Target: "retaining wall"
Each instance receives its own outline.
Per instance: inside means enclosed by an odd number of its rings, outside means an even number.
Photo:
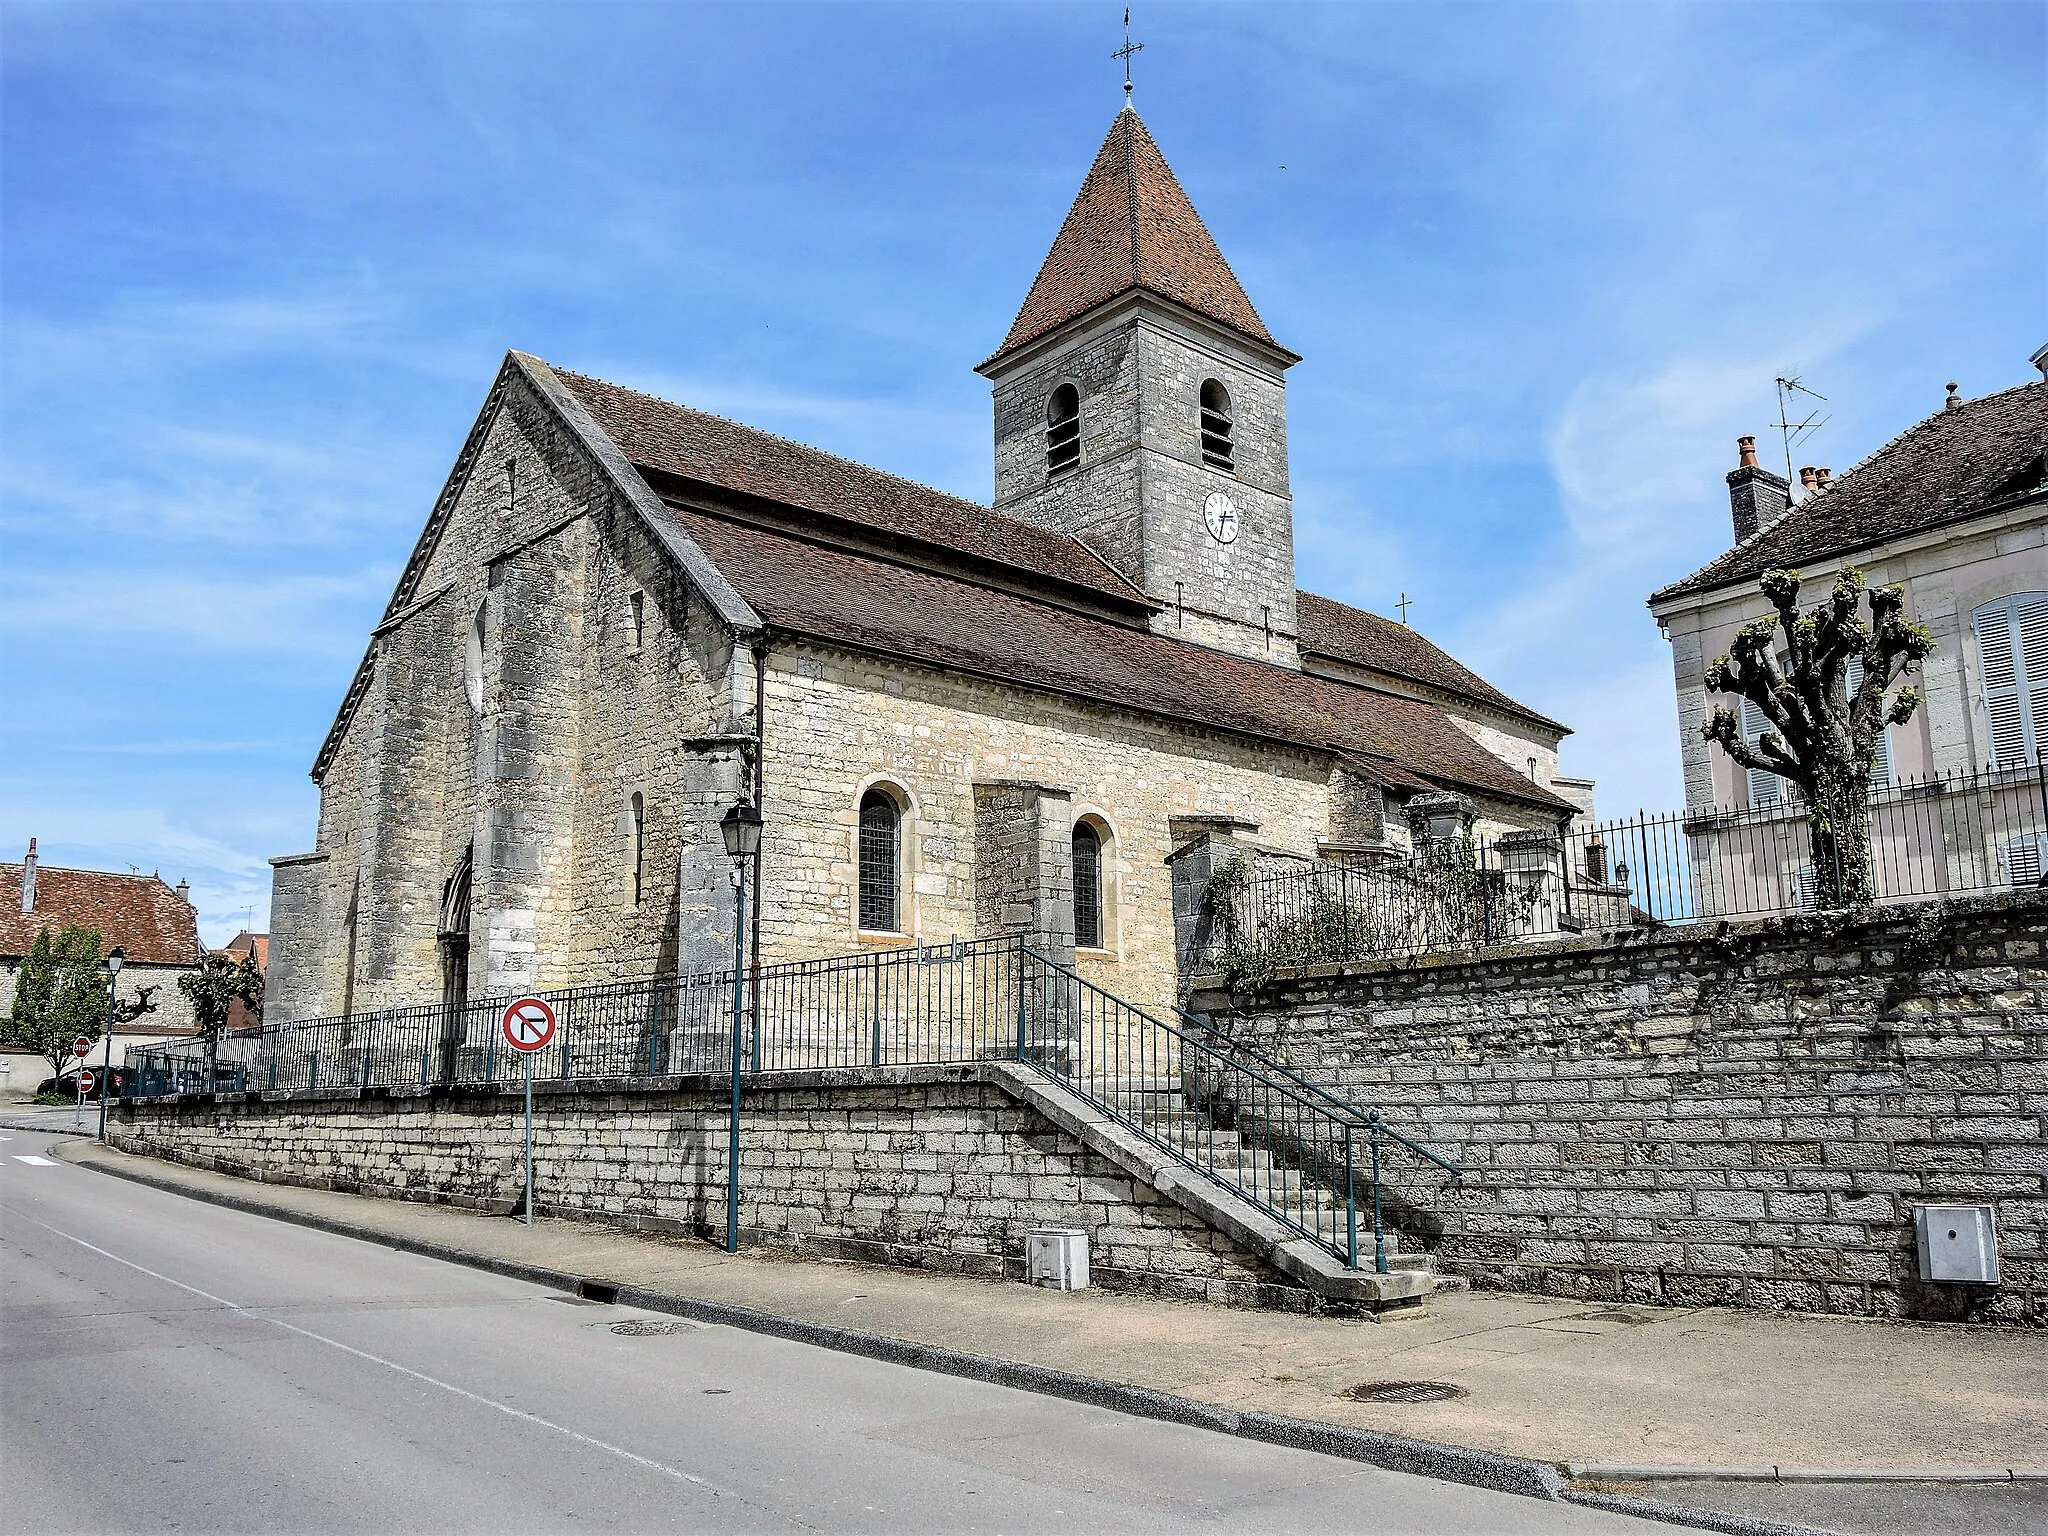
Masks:
[[[968,1066],[768,1075],[748,1082],[741,1138],[741,1227],[747,1245],[1021,1280],[1024,1231],[1042,1225],[1089,1230],[1093,1283],[1112,1289],[1234,1305],[1313,1310],[1314,1299],[1243,1248],[1082,1145],[1073,1135],[988,1081],[980,1068]],[[503,1090],[335,1090],[130,1100],[115,1106],[108,1134],[117,1147],[255,1179],[505,1211],[518,1199],[522,1177],[522,1099],[517,1087]],[[724,1235],[728,1097],[724,1079],[536,1084],[536,1210],[669,1236]]]
[[[1448,958],[1319,968],[1283,975],[1251,996],[1233,996],[1217,977],[1196,981],[1194,1011],[1367,1104],[1471,1171],[1455,1183],[1400,1155],[1388,1181],[1397,1225],[1448,1270],[1487,1285],[1618,1302],[1734,1305],[2037,1325],[2048,1323],[2048,958],[2048,893],[2031,892],[1959,902],[1583,939]],[[2004,1275],[2000,1287],[1925,1285],[1917,1277],[1913,1207],[1948,1200],[1995,1205]]]

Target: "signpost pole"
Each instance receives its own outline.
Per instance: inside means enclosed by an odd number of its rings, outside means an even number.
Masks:
[[[533,1052],[523,1052],[525,1071],[525,1176],[524,1211],[526,1225],[530,1226],[534,1223],[533,1202]]]
[[[548,1045],[556,1035],[558,1022],[553,1009],[541,998],[529,996],[515,999],[504,1009],[500,1019],[500,1034],[524,1059],[524,1176],[523,1219],[528,1226],[534,1225],[534,1152],[533,1105],[534,1055]]]

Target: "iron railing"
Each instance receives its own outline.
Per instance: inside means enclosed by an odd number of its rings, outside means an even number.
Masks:
[[[1768,805],[1639,816],[1570,830],[1567,834],[1520,833],[1431,843],[1412,859],[1392,858],[1373,864],[1310,861],[1218,876],[1206,894],[1209,930],[1195,964],[1253,977],[1296,966],[1465,949],[1579,932],[1813,910],[1843,880],[1816,878],[1804,806],[1781,799]],[[1880,905],[2037,886],[2048,873],[2048,767],[2027,767],[1945,775],[1884,786],[1869,799],[1868,885]]]
[[[1028,1064],[1209,1180],[1237,1194],[1355,1268],[1362,1220],[1371,1223],[1377,1267],[1387,1267],[1380,1185],[1383,1155],[1402,1148],[1455,1175],[1458,1169],[1384,1123],[1378,1111],[1349,1103],[1186,1014],[1163,1020],[1116,997],[1013,937],[767,965],[744,977],[743,1069],[763,1073],[1012,1060]],[[130,1050],[125,1095],[510,1083],[523,1079],[524,1065],[497,1033],[505,998],[454,1006],[418,1005],[280,1025],[221,1038]],[[731,1065],[733,976],[728,972],[541,991],[557,1015],[556,1035],[534,1061],[536,1078],[584,1080],[727,1073]]]

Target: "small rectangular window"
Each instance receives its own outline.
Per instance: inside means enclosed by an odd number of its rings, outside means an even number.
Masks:
[[[636,652],[642,649],[644,641],[644,592],[635,591],[630,596],[630,637],[631,649]]]

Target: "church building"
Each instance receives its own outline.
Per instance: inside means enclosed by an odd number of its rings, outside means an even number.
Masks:
[[[1298,357],[1271,336],[1135,111],[1116,119],[1007,336],[978,370],[993,386],[994,506],[983,506],[751,428],[511,353],[505,358],[312,767],[321,795],[315,851],[276,859],[267,1022],[721,967],[734,950],[734,893],[719,823],[736,802],[757,805],[765,827],[752,871],[746,942],[762,963],[1022,932],[1141,1007],[1177,998],[1175,868],[1197,849],[1352,862],[1408,859],[1421,835],[1558,830],[1591,811],[1591,784],[1558,776],[1560,725],[1504,695],[1405,625],[1296,589],[1285,376]]]

